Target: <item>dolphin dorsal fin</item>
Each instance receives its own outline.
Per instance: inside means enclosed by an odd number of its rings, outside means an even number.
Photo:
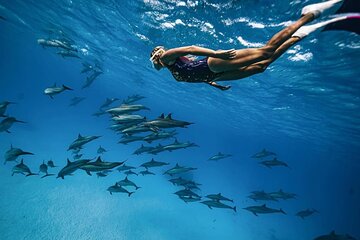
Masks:
[[[221,193],[216,194],[219,196],[221,196]]]
[[[128,177],[126,176],[125,180],[128,180]]]
[[[82,136],[79,132],[78,137],[79,140],[80,138],[81,140]]]
[[[263,204],[262,207],[266,207],[266,204]]]
[[[67,157],[67,164],[71,164],[71,162]]]
[[[164,119],[164,113],[162,113],[159,117],[160,119]]]
[[[283,193],[283,190],[281,189],[280,188],[279,192]]]
[[[22,158],[20,164],[23,164],[23,160]]]
[[[99,156],[96,161],[97,162],[102,162],[101,157]]]
[[[336,234],[334,230],[332,231],[331,231],[330,235],[335,236]]]
[[[57,87],[57,83],[55,82],[52,87],[54,88]]]
[[[13,149],[13,145],[11,143],[11,149]]]
[[[178,138],[175,138],[174,143],[179,143],[177,139]]]
[[[179,167],[179,164],[177,162],[175,167]]]
[[[152,162],[156,161],[152,158],[151,162]]]
[[[172,113],[170,113],[164,118],[172,120]]]

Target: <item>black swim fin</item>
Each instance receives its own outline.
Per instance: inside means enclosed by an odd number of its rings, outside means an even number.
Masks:
[[[340,7],[336,13],[337,14],[342,14],[351,13],[347,19],[329,24],[323,29],[323,31],[334,30],[343,30],[353,32],[360,35],[360,1],[358,0],[345,0],[341,7]],[[353,14],[356,13],[358,14]]]

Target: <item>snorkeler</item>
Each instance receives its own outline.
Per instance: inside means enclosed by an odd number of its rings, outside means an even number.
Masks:
[[[267,42],[265,46],[258,48],[252,48],[236,50],[213,50],[196,46],[188,46],[170,49],[166,49],[162,46],[155,47],[151,52],[150,59],[155,69],[159,70],[166,67],[177,81],[193,83],[205,83],[222,90],[228,90],[231,86],[223,86],[216,83],[218,81],[236,80],[248,77],[265,71],[268,66],[278,58],[293,45],[317,29],[325,27],[325,30],[342,30],[353,31],[360,35],[359,30],[360,13],[337,15],[329,20],[312,25],[302,26],[317,18],[326,10],[332,8],[343,0],[332,0],[310,5],[303,8],[301,18],[292,24],[276,34]],[[337,13],[360,12],[360,0],[345,0],[343,4]],[[205,58],[199,60],[195,60],[185,55],[205,56]]]

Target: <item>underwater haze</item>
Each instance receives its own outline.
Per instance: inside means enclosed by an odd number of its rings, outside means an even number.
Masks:
[[[0,168],[0,240],[32,239],[53,239],[186,240],[196,239],[257,240],[310,240],[333,231],[360,240],[360,36],[344,31],[315,32],[292,47],[263,73],[243,80],[228,82],[232,87],[229,91],[221,91],[207,85],[176,82],[168,71],[156,71],[149,60],[150,51],[159,44],[169,48],[191,45],[197,45],[215,49],[261,47],[277,32],[299,18],[302,7],[318,1],[222,0],[139,0],[133,1],[92,0],[0,0],[0,103],[11,101],[0,121],[10,116],[24,122],[16,122],[6,131],[0,131],[0,150],[5,162]],[[120,106],[123,101],[134,95],[145,97],[128,104],[148,107],[131,113],[152,120],[172,113],[171,118],[193,123],[185,127],[169,128],[164,131],[176,130],[176,136],[151,142],[139,141],[123,144],[117,142],[129,136],[109,128],[114,124],[109,113],[98,116],[94,115],[107,98],[119,98],[101,111]],[[104,162],[125,162],[137,175],[111,168],[108,172],[94,170],[87,173],[83,165],[70,175],[57,178],[60,170],[77,159],[92,159],[93,165],[99,155]],[[167,146],[176,143],[196,143],[186,148],[156,153],[132,154],[141,146]],[[201,184],[182,199],[174,193],[184,188],[172,184],[169,180],[178,177]],[[147,169],[155,175],[139,174],[146,169],[140,165],[152,159],[170,164]],[[34,155],[22,155],[11,161],[6,161],[8,150],[19,148]],[[278,212],[267,214],[253,214],[248,207],[264,205]],[[196,168],[185,173],[171,175],[163,173],[177,165]],[[81,146],[68,150],[69,145],[85,136],[101,136]],[[45,95],[43,91],[56,85],[72,88],[55,95]],[[22,160],[34,175],[20,174],[16,167]],[[115,183],[126,178],[141,188],[135,190],[133,186],[118,187]],[[266,167],[264,162],[277,158],[288,166]],[[53,160],[55,167],[47,166],[50,176],[42,177],[45,173],[39,171],[39,166]],[[218,193],[234,201],[217,201],[205,196]],[[40,44],[39,39],[56,40],[57,48]],[[271,199],[254,201],[250,196],[256,191]],[[108,192],[110,186],[135,193]],[[208,160],[219,153],[232,155],[218,160]],[[283,192],[294,194],[288,200],[275,195]],[[160,129],[151,127],[150,132],[131,135],[143,137]],[[207,207],[209,201],[213,204],[225,204],[228,208]],[[307,210],[313,213],[302,218],[301,213]],[[107,151],[98,152],[100,146]]]

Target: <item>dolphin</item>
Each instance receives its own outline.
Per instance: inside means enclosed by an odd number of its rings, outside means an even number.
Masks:
[[[154,149],[154,147],[148,146],[150,147],[144,146],[142,143],[141,146],[137,149],[135,150],[133,154],[139,155],[143,153],[146,153]]]
[[[106,152],[108,152],[102,147],[100,145],[97,151],[98,154],[102,154]]]
[[[82,146],[100,137],[101,136],[83,136],[80,134],[79,134],[77,139],[73,141],[73,143],[69,146],[68,151],[70,150],[74,150],[80,148],[82,148]]]
[[[74,52],[72,51],[66,50],[63,50],[59,51],[56,53],[64,58],[65,57],[80,58],[80,56]]]
[[[127,193],[129,197],[135,192],[130,192],[128,191],[124,188],[120,186],[116,183],[115,185],[111,186],[106,190],[109,191],[112,196],[113,191],[114,192],[118,192]]]
[[[24,174],[27,176],[25,177],[33,175],[37,175],[39,174],[32,173],[28,166],[23,163],[23,158],[20,163],[16,165],[12,168],[12,176],[16,173]]]
[[[48,167],[44,162],[43,160],[43,162],[39,167],[39,173],[42,172],[46,174],[40,178],[43,178],[48,176],[52,176],[56,174],[49,174],[48,171]]]
[[[178,197],[186,203],[191,202],[193,202],[200,201],[201,199],[201,197],[191,196],[180,196]]]
[[[131,170],[128,170],[123,173],[127,175],[127,176],[130,175],[134,175],[138,176],[138,173],[136,173]]]
[[[174,138],[174,137],[177,133],[176,134],[176,130],[174,130],[169,132],[161,131],[152,133],[144,137],[143,136],[143,140],[149,143],[153,142],[151,141],[159,140],[163,139]]]
[[[268,160],[260,162],[259,164],[261,164],[269,168],[271,168],[275,166],[284,166],[289,168],[289,167],[285,162],[277,160],[276,156],[273,160]]]
[[[91,71],[95,70],[94,69],[94,68],[95,67],[90,64],[86,62],[83,62],[82,64],[83,66],[83,70],[82,68],[81,73],[85,73]]]
[[[211,200],[207,200],[205,201],[199,202],[206,205],[211,209],[214,207],[215,208],[226,208],[234,210],[236,213],[236,206],[232,207],[222,203],[218,201]]]
[[[332,231],[332,232],[326,235],[322,235],[315,238],[313,239],[316,240],[356,240],[355,238],[347,234],[342,235],[334,233],[336,232],[334,231]]]
[[[188,142],[181,143],[176,140],[178,139],[175,139],[174,143],[167,145],[162,148],[165,150],[167,150],[171,152],[171,151],[184,148],[193,147],[198,147],[198,145],[194,143]]]
[[[258,216],[258,214],[262,214],[277,213],[282,213],[286,215],[286,214],[280,207],[279,211],[278,209],[273,209],[266,206],[266,204],[262,204],[264,205],[256,206],[252,206],[244,208],[242,208],[251,212],[256,216]]]
[[[268,151],[264,148],[265,149],[261,149],[263,150],[253,155],[252,158],[264,158],[270,156],[276,156],[276,153]]]
[[[217,161],[221,159],[227,158],[233,156],[230,154],[224,154],[220,152],[217,153],[217,154],[209,158],[208,161]]]
[[[24,151],[19,148],[15,148],[11,145],[9,150],[7,150],[4,156],[5,161],[4,162],[5,165],[7,163],[5,162],[16,161],[17,158],[22,155],[34,155],[33,153]]]
[[[221,193],[217,193],[219,194],[211,194],[206,196],[206,197],[215,201],[228,201],[232,202],[234,201],[221,195]]]
[[[55,168],[53,167],[58,167],[56,166],[55,166],[53,161],[51,160],[50,159],[47,163],[48,167]]]
[[[129,128],[134,127],[139,127],[136,123],[135,125],[131,124],[120,124],[117,123],[113,124],[108,128],[118,133],[119,134],[123,134],[122,131]],[[121,137],[130,136],[132,136],[130,135],[134,133],[129,133],[131,134],[125,134]]]
[[[147,170],[144,171],[140,171],[139,175],[140,174],[144,176],[147,175],[154,175],[156,174]]]
[[[5,132],[10,133],[10,131],[9,130],[14,123],[26,123],[26,122],[15,119],[17,118],[11,117],[7,117],[3,119],[0,123],[0,132]]]
[[[100,110],[101,109],[105,108],[109,106],[116,101],[120,100],[117,98],[106,98],[105,102],[100,106]]]
[[[135,125],[122,130],[121,133],[129,135],[131,135],[135,133],[150,132],[148,131],[156,132],[157,130],[157,129],[152,127],[144,126],[140,124],[139,125]]]
[[[199,184],[192,181],[189,181],[184,184],[179,184],[182,186],[186,189],[192,190],[193,189],[201,190],[200,189],[198,186],[202,184]]]
[[[71,106],[75,106],[79,104],[81,102],[87,98],[83,97],[73,97],[71,100],[70,104],[68,105]]]
[[[286,200],[288,199],[292,199],[296,198],[297,194],[292,193],[288,193],[284,192],[281,188],[278,192],[272,192],[268,194],[275,198],[280,199]]]
[[[165,151],[164,146],[160,144],[159,143],[156,147],[152,147],[154,148],[148,151],[147,152],[147,153],[155,155],[158,153]]]
[[[52,87],[49,87],[44,90],[44,94],[49,96],[49,97],[53,99],[54,96],[63,92],[67,90],[74,90],[64,85],[61,86],[63,87],[57,87],[55,83]]]
[[[125,165],[127,164],[123,164],[123,165],[117,168],[117,169],[119,172],[133,169],[136,169],[136,167]]]
[[[192,196],[200,198],[200,196],[194,192],[188,189],[184,189],[180,190],[174,193],[175,194],[179,196],[179,197],[181,196],[185,196],[189,197]]]
[[[145,98],[145,97],[140,95],[134,94],[135,95],[128,96],[127,99],[123,100],[123,104],[130,104]]]
[[[177,120],[172,119],[172,117],[171,113],[166,116],[163,115],[165,114],[162,114],[156,119],[149,121],[143,122],[144,126],[154,127],[161,128],[173,128],[180,127],[184,128],[193,123]]]
[[[315,209],[305,209],[307,210],[298,211],[300,212],[296,213],[296,216],[298,216],[302,218],[303,220],[306,216],[307,217],[314,214],[315,213],[320,213]]]
[[[123,187],[126,186],[130,186],[135,187],[136,191],[137,190],[142,187],[138,187],[135,183],[128,179],[127,175],[125,178],[125,179],[122,180],[117,182],[116,184],[119,186]]]
[[[47,39],[49,40],[43,39],[38,39],[37,41],[39,45],[41,45],[43,47],[53,47],[62,48],[69,51],[78,51],[75,48],[68,44],[59,40],[53,39]]]
[[[82,89],[89,87],[95,80],[99,75],[103,73],[102,71],[97,71],[97,70],[93,72],[93,74],[87,77],[86,80],[85,84],[82,87]]]
[[[168,165],[170,164],[165,162],[155,161],[152,157],[151,161],[146,162],[140,165],[140,167],[145,167],[146,169],[154,167],[159,167],[167,165]]]
[[[198,168],[186,167],[178,165],[178,162],[174,167],[164,172],[164,174],[168,174],[168,175],[172,176],[176,174],[179,174],[187,172],[192,170],[196,170]]]
[[[2,102],[0,102],[0,117],[5,117],[5,113],[8,106],[8,105],[12,104],[16,104],[14,102],[4,101]]]
[[[247,197],[254,200],[255,201],[278,201],[275,197],[270,194],[263,191],[258,191],[254,192],[250,195]]]
[[[101,172],[97,172],[96,175],[99,177],[97,178],[101,177],[105,177],[108,175],[102,171]]]
[[[135,105],[133,105],[123,104],[118,107],[114,108],[112,108],[106,111],[107,112],[113,115],[117,115],[128,114],[136,111],[143,110],[151,110],[147,107],[139,104]]]
[[[79,160],[72,162],[68,159],[67,160],[67,165],[60,170],[58,174],[57,178],[62,178],[63,180],[65,176],[68,175],[72,175],[72,173],[79,169],[82,166],[86,164],[91,161],[91,159],[87,159]]]
[[[143,137],[141,136],[129,136],[125,135],[125,137],[124,135],[118,143],[125,144],[132,142],[138,141],[142,141],[143,139]]]
[[[180,177],[177,178],[172,179],[168,180],[175,185],[179,186],[184,185],[189,181]]]
[[[146,121],[146,117],[144,117],[140,115],[133,115],[125,114],[123,115],[119,115],[112,117],[112,120],[119,124],[135,124],[133,125]]]
[[[105,162],[101,160],[101,156],[100,158],[99,156],[95,162],[89,162],[79,166],[79,168],[87,172],[86,173],[91,176],[91,172],[100,172],[104,170],[108,170],[119,166],[123,164],[125,162]]]

